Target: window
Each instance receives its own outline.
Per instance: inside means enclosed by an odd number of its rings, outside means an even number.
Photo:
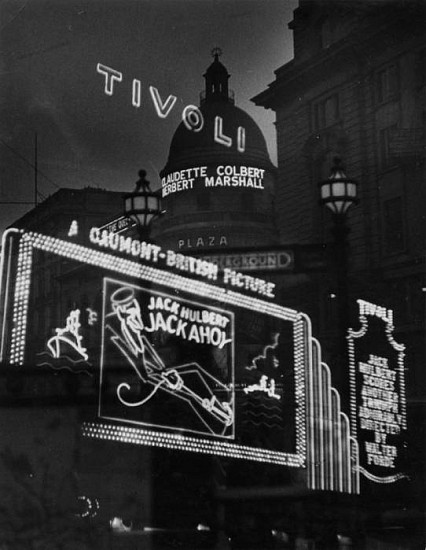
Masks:
[[[339,105],[338,94],[334,94],[314,104],[313,111],[313,122],[314,130],[319,130],[330,126],[338,122],[339,116]]]
[[[390,65],[378,71],[375,76],[375,95],[376,103],[380,104],[395,98],[395,97],[399,90],[399,83],[397,67],[396,65]]]
[[[401,252],[404,248],[405,237],[404,239],[404,226],[403,203],[401,196],[386,200],[383,204],[384,228],[384,243],[386,252],[391,253]]]
[[[395,133],[397,128],[396,123],[394,125],[384,128],[379,131],[379,160],[380,168],[385,169],[395,165],[396,158],[393,153],[391,145],[392,139]]]
[[[415,275],[405,278],[392,281],[389,288],[389,299],[392,308],[398,316],[398,324],[423,324],[425,316],[424,301],[422,289],[423,287],[423,277],[419,275]]]
[[[420,324],[424,327],[425,313],[425,306],[424,293],[423,289],[425,285],[424,282],[423,275],[418,275],[411,278],[407,280],[409,301],[410,301],[410,317],[412,322]]]
[[[314,173],[313,178],[314,184],[317,185],[321,181],[325,180],[330,177],[331,172],[331,168],[333,167],[335,158],[341,158],[342,156],[337,150],[333,149],[329,149],[313,162]],[[325,143],[326,147],[329,143]]]
[[[323,49],[329,48],[331,44],[335,41],[335,21],[330,21],[332,20],[328,19],[321,25],[321,45]]]

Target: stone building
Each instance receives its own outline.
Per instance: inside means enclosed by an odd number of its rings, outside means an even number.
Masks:
[[[349,212],[350,239],[349,289],[352,306],[358,296],[395,310],[395,338],[405,344],[409,402],[409,454],[407,462],[411,480],[379,488],[364,485],[361,497],[299,488],[304,474],[242,461],[225,463],[166,449],[144,453],[136,446],[110,441],[79,441],[79,425],[86,420],[85,392],[97,393],[97,380],[50,372],[47,382],[32,374],[22,389],[15,376],[8,379],[5,417],[11,422],[2,457],[31,491],[34,473],[48,475],[22,458],[27,454],[32,460],[37,446],[54,449],[53,464],[66,462],[63,485],[72,497],[61,504],[71,516],[109,526],[110,519],[125,531],[133,520],[134,534],[116,538],[112,547],[132,547],[146,537],[152,519],[168,529],[195,529],[195,525],[223,523],[234,548],[267,548],[275,544],[294,549],[368,548],[401,550],[420,546],[423,505],[424,327],[424,207],[422,140],[424,136],[424,54],[421,4],[301,0],[290,27],[294,30],[295,58],[276,71],[276,80],[253,101],[277,113],[278,170],[271,164],[262,134],[251,118],[235,106],[228,84],[229,75],[216,54],[205,74],[206,88],[198,110],[179,126],[172,140],[168,160],[161,174],[165,215],[157,220],[151,233],[160,246],[198,256],[247,248],[266,251],[284,246],[297,258],[297,251],[322,250],[321,243],[330,242],[331,219],[318,205],[318,182],[328,177],[333,157],[342,157],[348,175],[359,181],[360,204]],[[335,369],[335,340],[338,325],[334,303],[336,295],[334,270],[322,264],[318,270],[300,268],[266,275],[277,283],[277,303],[311,315],[314,335],[320,340],[326,361]],[[66,238],[75,220],[82,234],[122,214],[121,194],[89,190],[61,190],[18,222],[20,227]],[[83,265],[71,270],[65,261],[39,265],[32,301],[36,313],[31,338],[61,324],[75,300],[86,309],[100,310],[89,271]],[[256,319],[239,324],[240,338],[256,336]],[[52,516],[60,509],[60,493],[48,497]],[[228,541],[208,540],[205,547],[229,547]],[[223,518],[216,518],[216,500],[221,500]],[[10,407],[27,399],[20,414]],[[204,126],[195,131],[196,123],[201,112]],[[163,495],[156,504],[150,494]],[[41,403],[39,418],[32,412]],[[45,455],[37,466],[49,463]],[[15,504],[19,509],[19,482]],[[29,435],[27,418],[33,418]]]
[[[66,238],[74,230],[80,236],[88,235],[91,227],[100,226],[115,219],[122,217],[122,193],[92,188],[77,189],[61,188],[36,207],[16,221],[12,227],[35,231],[60,238]],[[84,302],[87,307],[93,306],[95,298],[90,278],[86,273],[71,273],[63,261],[57,259],[38,262],[36,266],[36,280],[34,288],[35,312],[32,330],[33,338],[44,338],[46,329],[54,322],[64,317],[66,311],[72,309],[74,303]]]
[[[350,322],[356,324],[354,305],[357,298],[364,298],[394,310],[395,334],[398,341],[405,343],[409,423],[408,466],[411,478],[408,501],[400,495],[393,494],[393,511],[376,512],[375,521],[380,526],[383,548],[414,548],[424,520],[424,432],[425,388],[424,361],[425,224],[424,157],[425,129],[425,6],[423,2],[352,2],[301,0],[290,26],[294,34],[294,59],[275,71],[275,80],[252,101],[275,112],[278,148],[278,171],[276,189],[276,214],[282,242],[330,241],[331,217],[318,203],[319,196],[318,183],[328,178],[335,156],[342,160],[348,176],[359,182],[359,204],[348,212],[349,244],[348,287],[351,307]],[[310,312],[322,343],[326,342],[334,319],[333,304],[336,294],[335,280],[331,272],[319,278]],[[385,529],[397,526],[398,536],[391,539]]]
[[[216,50],[213,62],[204,73],[205,87],[198,112],[199,127],[194,127],[183,121],[176,130],[171,141],[168,160],[161,173],[163,203],[166,215],[155,223],[153,235],[163,247],[185,251],[210,249],[268,245],[277,241],[272,217],[274,189],[275,168],[270,160],[264,137],[257,125],[249,115],[235,105],[233,92],[228,85],[229,73],[219,59],[219,54]]]

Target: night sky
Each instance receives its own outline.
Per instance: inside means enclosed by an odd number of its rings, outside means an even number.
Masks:
[[[199,94],[204,88],[203,74],[212,61],[211,50],[218,46],[224,51],[220,59],[231,75],[229,85],[235,92],[236,105],[249,113],[260,126],[266,138],[272,160],[276,164],[276,143],[273,113],[255,106],[249,100],[274,80],[274,70],[292,58],[292,37],[287,25],[297,4],[296,0],[79,0],[3,0],[0,4],[1,25],[0,144],[1,158],[0,201],[34,201],[35,136],[37,135],[39,201],[55,192],[60,187],[93,187],[123,191],[133,190],[139,168],[145,168],[155,189],[159,183],[159,172],[166,163],[170,141],[180,121],[183,108],[189,104],[199,105]],[[148,86],[156,86],[164,102],[171,93],[178,99],[166,120],[157,117]],[[115,85],[112,97],[104,93],[105,78],[95,70],[99,62],[123,73],[123,81]],[[32,205],[0,205],[0,231],[26,212]],[[132,106],[132,80],[141,80],[141,108]]]

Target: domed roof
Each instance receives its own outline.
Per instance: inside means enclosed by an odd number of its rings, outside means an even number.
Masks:
[[[184,122],[179,125],[172,139],[167,163],[160,175],[174,170],[178,170],[202,164],[221,163],[254,165],[263,168],[271,170],[275,169],[270,160],[265,139],[260,129],[252,118],[244,111],[234,105],[232,94],[228,89],[227,82],[229,75],[226,68],[218,61],[219,50],[217,48],[214,52],[214,60],[205,73],[206,87],[203,99],[199,108],[203,116],[204,124],[201,131],[195,131],[187,128]],[[232,139],[232,145],[228,147],[215,141],[215,117],[220,117],[222,121],[222,134]],[[245,128],[245,144],[244,151],[240,152],[237,147],[238,127]]]
[[[225,66],[220,62],[218,58],[221,53],[220,49],[217,48],[213,50],[214,60],[208,68],[204,76],[207,80],[208,77],[217,77],[217,76],[229,78],[229,74]]]
[[[207,164],[216,162],[246,164],[251,164],[268,169],[274,169],[269,157],[265,139],[260,129],[252,118],[245,112],[230,102],[218,101],[207,101],[201,105],[200,110],[204,118],[204,125],[201,131],[197,132],[188,129],[183,122],[178,127],[173,136],[170,147],[168,161],[161,174],[198,164]],[[216,116],[220,116],[223,122],[222,133],[232,139],[232,146],[228,147],[214,140],[214,129]],[[245,152],[239,152],[237,148],[237,137],[238,127],[243,127],[245,131]]]

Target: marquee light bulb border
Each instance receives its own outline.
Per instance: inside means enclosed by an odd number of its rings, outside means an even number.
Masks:
[[[405,350],[405,345],[397,342],[394,337],[394,333],[393,310],[374,304],[362,299],[358,299],[360,328],[356,330],[349,328],[348,333],[349,371],[350,392],[351,436],[358,441],[357,395],[357,385],[356,381],[357,365],[355,346],[356,340],[360,339],[367,334],[369,327],[369,317],[374,317],[382,320],[385,325],[384,329],[387,341],[391,347],[397,354],[397,369],[399,388],[399,398],[401,418],[401,430],[407,430],[407,409],[405,387],[405,368],[404,364]],[[393,475],[381,476],[374,475],[361,465],[357,469],[368,479],[376,483],[383,484],[393,483],[408,477],[405,473],[399,472]]]
[[[30,231],[12,229],[5,232],[3,239],[2,274],[1,287],[6,289],[5,295],[11,286],[10,278],[12,271],[12,240],[18,237],[19,242],[16,266],[15,289],[12,310],[12,322],[9,363],[18,367],[24,365],[31,278],[33,263],[33,250],[39,250],[120,274],[181,291],[217,302],[272,316],[278,319],[292,322],[295,342],[295,453],[275,451],[261,448],[244,446],[234,443],[196,438],[172,433],[113,425],[97,422],[85,423],[82,427],[82,433],[86,436],[190,451],[251,460],[296,467],[304,467],[306,463],[306,430],[305,365],[308,360],[307,353],[309,349],[310,328],[304,315],[294,310],[224,288],[182,276],[175,273],[117,256],[76,243]],[[5,359],[5,350],[2,346],[0,360]]]

